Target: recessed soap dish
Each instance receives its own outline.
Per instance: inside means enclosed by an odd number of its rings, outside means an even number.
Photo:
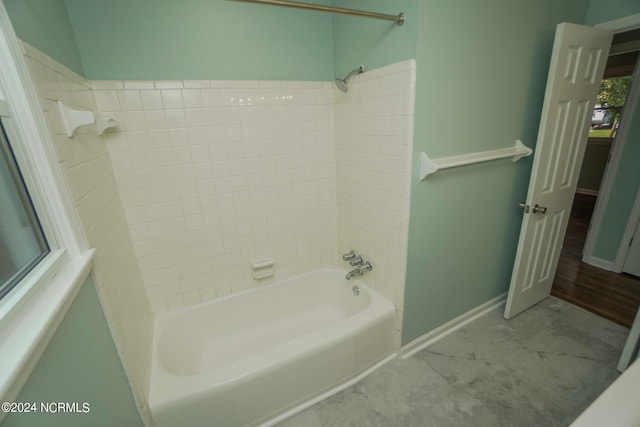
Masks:
[[[252,271],[252,277],[257,280],[264,279],[270,277],[274,275],[274,268],[273,270],[274,260],[269,257],[258,257],[250,262],[251,267]]]

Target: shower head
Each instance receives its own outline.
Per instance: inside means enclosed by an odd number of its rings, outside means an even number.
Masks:
[[[359,74],[365,72],[365,67],[364,65],[360,65],[359,67],[353,70],[343,79],[337,78],[334,82],[337,88],[343,92],[347,93],[348,89],[348,83],[349,81],[354,75]]]

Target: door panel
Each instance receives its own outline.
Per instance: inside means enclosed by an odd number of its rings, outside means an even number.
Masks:
[[[606,62],[612,37],[610,32],[572,24],[563,23],[557,26],[534,159],[519,242],[505,312],[505,318],[510,318],[548,296],[550,292],[559,258],[585,149],[593,108]]]

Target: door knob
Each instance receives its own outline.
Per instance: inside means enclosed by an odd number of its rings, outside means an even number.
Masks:
[[[542,207],[537,204],[532,208],[532,212],[534,213],[538,213],[545,214],[547,211],[547,207]]]
[[[529,211],[530,206],[524,203],[525,202],[521,202],[518,204],[519,208],[524,209],[525,213],[528,213]]]

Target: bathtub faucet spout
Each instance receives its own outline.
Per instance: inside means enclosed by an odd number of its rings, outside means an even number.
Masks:
[[[350,271],[346,274],[346,279],[349,280],[354,276],[357,275],[361,275],[363,274],[360,270],[359,266],[354,269]]]

